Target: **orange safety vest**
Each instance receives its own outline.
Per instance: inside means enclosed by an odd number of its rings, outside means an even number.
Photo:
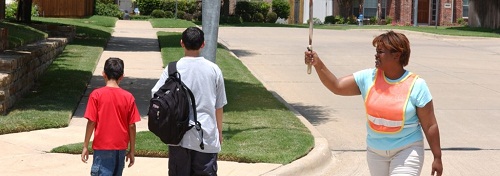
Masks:
[[[365,100],[365,104],[367,115],[367,119],[369,126],[373,131],[381,133],[399,133],[404,127],[406,107],[409,100],[410,94],[414,84],[418,76],[410,72],[409,74],[398,82],[388,82],[385,77],[382,70],[376,69],[376,76],[373,84],[369,89]]]

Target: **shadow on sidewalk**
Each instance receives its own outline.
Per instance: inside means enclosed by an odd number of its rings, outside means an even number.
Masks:
[[[159,80],[157,79],[132,78],[126,77],[120,82],[120,87],[132,93],[136,100],[137,107],[142,118],[143,117],[147,116],[148,107],[149,105],[149,101],[151,97],[151,89],[156,83]],[[93,76],[90,83],[87,87],[85,93],[81,99],[79,105],[75,111],[72,117],[83,117],[86,107],[89,95],[94,89],[99,88],[105,86],[104,79],[100,76]]]
[[[144,38],[128,37],[118,37],[112,36],[105,49],[105,51],[112,51],[133,52],[145,52],[147,51],[158,52],[160,51],[159,44],[157,39]]]

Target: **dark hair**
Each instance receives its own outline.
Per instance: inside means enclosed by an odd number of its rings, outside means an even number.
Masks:
[[[375,47],[380,46],[387,48],[390,52],[401,52],[400,63],[403,67],[407,65],[408,65],[410,55],[411,51],[410,47],[410,43],[408,39],[404,34],[395,32],[393,31],[389,31],[387,32],[382,34],[378,36],[372,41],[372,45]]]
[[[118,80],[122,75],[123,77],[124,69],[124,61],[119,58],[111,57],[107,59],[104,66],[104,71],[108,79]]]
[[[186,49],[189,50],[199,50],[201,47],[204,41],[204,32],[200,29],[197,27],[188,27],[182,34],[182,40]]]

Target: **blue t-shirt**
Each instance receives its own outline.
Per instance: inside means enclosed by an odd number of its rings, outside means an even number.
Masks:
[[[393,134],[386,134],[375,132],[367,125],[367,143],[368,147],[379,150],[390,150],[405,146],[412,143],[423,140],[423,136],[419,119],[416,113],[416,108],[419,107],[419,108],[423,107],[432,100],[432,96],[424,79],[418,77],[410,93],[410,98],[406,108],[404,127],[399,133]],[[374,68],[358,71],[353,74],[355,80],[361,92],[363,98],[365,101],[369,88],[373,85],[374,79],[376,76],[376,69]],[[392,80],[384,76],[388,82],[397,82],[408,75],[411,72],[407,71],[402,76],[396,80]]]

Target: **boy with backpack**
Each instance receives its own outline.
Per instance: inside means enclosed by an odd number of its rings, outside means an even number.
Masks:
[[[217,175],[217,158],[218,154],[221,150],[222,139],[222,131],[223,107],[227,102],[222,72],[216,64],[211,62],[200,56],[200,52],[205,44],[203,31],[196,27],[189,27],[182,34],[181,45],[184,49],[185,56],[176,62],[177,72],[182,76],[182,81],[192,92],[194,96],[196,104],[196,114],[191,109],[189,119],[191,125],[195,125],[194,115],[196,115],[198,120],[201,125],[202,135],[198,132],[196,128],[192,128],[186,132],[178,145],[169,145],[169,175],[177,175],[181,176],[196,175],[209,175],[213,176]],[[160,78],[151,91],[153,95],[161,88],[169,76],[167,66],[164,70]],[[201,141],[204,145],[199,145]]]
[[[119,87],[119,83],[123,78],[124,68],[124,64],[122,60],[118,58],[110,58],[105,61],[104,70],[102,74],[106,83],[106,86],[94,90],[90,95],[84,117],[88,119],[82,153],[81,160],[86,163],[89,156],[88,145],[93,132],[95,131],[92,147],[94,151],[93,158],[93,163],[91,169],[91,175],[122,175],[123,170],[125,165],[125,161],[131,160],[128,167],[131,167],[135,161],[135,146],[136,128],[135,123],[141,120],[133,95],[129,92]],[[125,151],[129,148],[129,152]]]

